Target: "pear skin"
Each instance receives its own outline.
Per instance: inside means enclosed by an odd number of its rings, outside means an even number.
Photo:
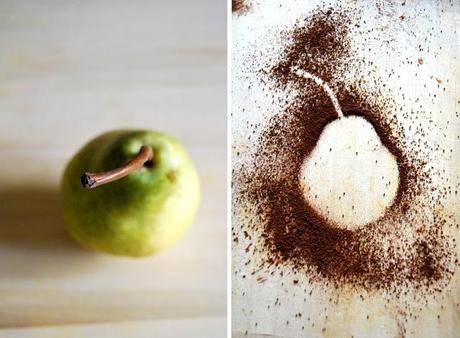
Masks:
[[[184,147],[174,138],[164,133],[147,130],[117,130],[102,134],[83,146],[67,165],[61,181],[61,207],[63,217],[70,235],[83,246],[95,250],[115,255],[132,256],[145,256],[154,254],[169,246],[181,237],[194,220],[199,204],[200,197],[199,180],[196,170]],[[84,172],[101,172],[120,167],[136,156],[143,145],[149,145],[153,150],[153,159],[151,165],[146,165],[132,172],[128,176],[93,189],[83,189],[80,178]]]

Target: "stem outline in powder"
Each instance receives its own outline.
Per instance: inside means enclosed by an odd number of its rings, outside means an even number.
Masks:
[[[344,116],[337,98],[332,90],[327,83],[320,78],[307,71],[301,69],[296,66],[295,66],[291,68],[291,71],[298,76],[306,79],[310,79],[312,80],[317,84],[322,87],[330,98],[331,101],[337,114],[339,119],[343,117],[345,117]]]

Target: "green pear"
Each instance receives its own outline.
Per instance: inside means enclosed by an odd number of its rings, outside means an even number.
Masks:
[[[63,217],[70,235],[84,247],[116,255],[133,256],[144,256],[154,254],[169,246],[183,235],[194,219],[199,204],[200,194],[198,176],[194,166],[185,149],[176,139],[164,133],[147,130],[117,130],[102,134],[89,142],[70,160],[63,175],[61,185],[61,206]]]

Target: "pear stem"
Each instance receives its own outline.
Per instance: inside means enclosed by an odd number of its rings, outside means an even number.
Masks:
[[[132,172],[142,167],[148,162],[152,161],[153,157],[153,151],[151,147],[143,144],[138,154],[124,165],[118,168],[109,171],[97,173],[93,173],[85,172],[81,177],[81,183],[83,187],[89,189],[97,187],[120,179],[126,176]]]
[[[336,112],[337,112],[338,118],[340,118],[344,117],[344,116],[337,98],[332,90],[328,85],[328,84],[318,77],[304,70],[302,70],[297,67],[293,67],[292,66],[291,71],[295,73],[297,76],[312,80],[317,84],[323,88],[330,98]]]

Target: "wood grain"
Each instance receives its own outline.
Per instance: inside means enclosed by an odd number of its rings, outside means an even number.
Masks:
[[[216,332],[220,332],[225,324],[225,319],[204,318],[202,319],[192,319],[144,321],[131,321],[120,323],[92,324],[78,325],[70,325],[54,327],[44,327],[25,329],[14,329],[4,330],[3,333],[9,337],[14,338],[25,338],[34,337],[39,338],[43,337],[50,338],[89,337],[95,336],[100,337],[125,338],[129,338],[133,337],[142,338],[152,337],[153,332],[157,337],[182,337],[186,336],[193,337],[214,337]]]
[[[0,337],[69,337],[74,336],[143,337],[152,332],[165,333],[169,326],[173,336],[189,332],[192,337],[221,337],[225,336],[226,258],[225,190],[226,180],[226,64],[225,1],[200,0],[192,2],[122,1],[61,2],[48,1],[0,1],[0,152],[2,159],[0,176],[0,327],[15,327],[19,329],[0,330]],[[159,255],[143,259],[118,258],[84,251],[67,237],[59,214],[58,184],[66,161],[89,139],[107,130],[127,127],[157,129],[173,134],[185,144],[198,168],[202,184],[202,202],[196,222],[183,240]]]
[[[364,0],[325,3],[319,0],[274,0],[259,2],[243,15],[234,14],[232,20],[232,98],[232,163],[235,174],[232,226],[232,330],[235,337],[458,337],[460,330],[460,271],[458,267],[460,210],[460,147],[458,33],[460,7],[458,2],[400,1],[371,2]],[[315,100],[316,94],[307,86],[303,92],[303,82],[289,83],[285,88],[270,77],[270,69],[291,66],[286,60],[302,59],[321,75],[321,68],[338,55],[333,52],[316,65],[314,53],[301,45],[311,43],[311,49],[321,50],[310,37],[301,27],[317,27],[319,13],[351,13],[351,19],[341,14],[338,23],[349,23],[349,41],[340,30],[338,40],[350,42],[350,56],[330,78],[329,87],[342,94],[339,102],[348,96],[347,92],[371,94],[376,101],[390,99],[391,115],[388,119],[403,130],[402,145],[410,156],[420,157],[428,166],[420,171],[428,174],[433,184],[425,186],[426,207],[416,211],[415,222],[408,221],[409,212],[401,214],[379,230],[372,259],[392,266],[392,241],[396,238],[415,244],[416,230],[440,229],[439,246],[449,248],[448,260],[441,267],[453,272],[438,289],[436,284],[425,293],[413,285],[411,279],[384,289],[358,286],[329,278],[326,264],[320,266],[318,274],[308,272],[315,264],[303,269],[300,264],[283,264],[282,256],[300,256],[305,246],[296,243],[311,240],[310,232],[301,229],[311,223],[295,222],[295,217],[306,219],[310,216],[290,204],[306,202],[316,213],[333,215],[334,226],[346,228],[364,243],[371,238],[355,228],[358,218],[386,208],[389,203],[374,196],[380,190],[378,180],[392,186],[399,183],[381,171],[394,168],[394,162],[378,159],[377,163],[362,155],[370,141],[347,156],[342,156],[366,138],[362,129],[342,127],[330,137],[330,146],[322,148],[318,140],[313,151],[318,153],[303,159],[304,166],[298,176],[300,188],[305,188],[302,201],[295,193],[277,194],[288,178],[279,172],[291,167],[292,163],[275,162],[264,167],[264,161],[295,158],[282,155],[290,150],[289,139],[301,145],[304,136],[306,148],[313,143],[307,122],[294,113]],[[340,257],[332,268],[343,267],[348,275],[359,263],[347,264],[346,259],[350,252],[357,258],[365,251],[345,240],[351,250],[335,251],[336,247],[327,247],[329,236],[314,228],[321,239],[314,243],[316,258],[328,262]],[[265,221],[283,208],[296,215],[291,219],[286,217],[286,237],[277,237],[272,233],[283,232],[283,217],[279,218],[264,231]],[[261,186],[273,183],[276,188],[249,189],[241,182],[248,182],[252,173],[260,173],[265,169]],[[410,255],[402,265],[410,272],[417,255]],[[283,53],[294,39],[300,47],[286,50],[289,56],[283,58]],[[261,211],[260,205],[273,205],[280,201],[281,207]],[[403,230],[393,237],[383,235],[402,225]],[[263,196],[259,200],[237,193],[248,190],[254,195]],[[263,242],[267,235],[273,247],[263,249]],[[269,256],[276,243],[284,249]],[[374,272],[364,262],[363,270],[371,276]],[[305,108],[305,115],[317,116],[310,108]],[[437,244],[430,247],[428,257],[436,252]],[[446,221],[438,229],[436,222],[437,217]],[[351,197],[352,193],[361,193],[362,201]],[[272,139],[273,148],[260,139]],[[363,220],[367,227],[381,227]],[[420,201],[415,199],[407,209],[414,207]],[[291,125],[298,125],[295,132],[288,130]],[[329,26],[326,35],[335,35]],[[311,86],[320,93],[326,89]],[[375,155],[376,146],[367,155]],[[362,207],[360,216],[353,213]],[[293,170],[293,183],[297,175]],[[355,173],[366,172],[360,177]]]

